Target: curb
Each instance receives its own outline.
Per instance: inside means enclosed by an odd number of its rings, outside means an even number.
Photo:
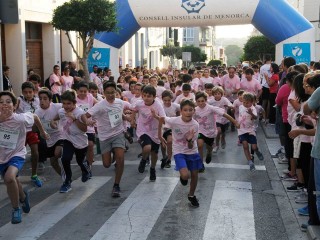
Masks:
[[[310,240],[319,240],[320,238],[317,236],[320,236],[320,226],[319,226],[312,225],[308,226],[307,230],[308,236]]]
[[[260,125],[267,139],[268,138],[270,139],[279,138],[279,135],[275,133],[275,128],[274,130],[275,126],[273,125],[274,126],[270,125],[267,125],[261,122]]]

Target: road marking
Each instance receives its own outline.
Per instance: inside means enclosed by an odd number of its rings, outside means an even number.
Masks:
[[[252,187],[250,182],[226,181],[217,180],[215,184],[210,206],[203,238],[203,240],[221,239],[228,240],[236,239],[239,240],[256,240],[255,230],[253,206]]]
[[[85,183],[81,182],[80,178],[72,183],[72,191],[63,194],[58,192],[49,197],[34,207],[32,207],[30,213],[26,214],[23,214],[21,223],[17,225],[9,223],[0,228],[0,239],[37,239],[46,232],[64,217],[83,202],[91,195],[111,179],[111,177],[95,177]]]
[[[130,239],[136,239],[143,240],[147,238],[173,191],[178,182],[178,178],[162,177],[157,178],[156,182],[150,182],[147,176],[135,189],[116,211],[99,230],[93,237],[94,240],[108,239],[112,240],[117,239],[125,240]]]
[[[249,170],[249,165],[234,164],[216,163],[212,163],[208,164],[205,164],[205,167],[208,168],[217,168],[234,169]],[[140,161],[134,160],[136,161],[125,161],[125,165],[139,165]],[[266,171],[266,169],[265,165],[255,165],[257,171]],[[103,165],[102,162],[103,161],[96,161],[92,164],[95,165],[99,166]],[[175,166],[175,162],[173,160],[170,165]],[[73,165],[77,165],[75,162],[74,164],[70,164]]]

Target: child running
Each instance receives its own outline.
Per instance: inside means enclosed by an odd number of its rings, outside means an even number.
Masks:
[[[41,133],[45,135],[44,137],[47,139],[47,135],[44,131],[38,117],[30,112],[18,114],[14,112],[17,105],[17,98],[10,92],[0,92],[0,133],[2,137],[0,140],[0,173],[7,188],[7,192],[11,202],[12,208],[13,206],[11,224],[17,224],[21,222],[21,212],[20,203],[22,206],[22,210],[25,214],[30,212],[29,193],[23,190],[20,182],[18,176],[25,162],[26,150],[25,141],[28,130],[36,123]]]
[[[86,167],[88,163],[84,164],[87,152],[88,144],[88,138],[86,134],[87,128],[86,123],[86,119],[81,116],[85,113],[81,108],[76,106],[76,92],[73,90],[67,90],[61,95],[62,107],[58,112],[58,114],[51,122],[51,128],[57,128],[56,120],[60,120],[59,124],[63,130],[63,136],[64,140],[63,145],[63,151],[61,159],[66,176],[66,178],[60,189],[60,193],[66,193],[72,190],[71,185],[72,179],[71,162],[74,154],[76,155],[76,159],[77,163],[80,167],[82,172],[82,182],[88,181],[90,177],[90,173]]]
[[[180,180],[182,185],[185,186],[188,184],[189,174],[189,170],[191,173],[191,179],[189,192],[188,199],[193,207],[199,207],[199,202],[197,198],[194,194],[197,186],[198,178],[198,172],[203,166],[200,156],[198,152],[197,142],[197,138],[199,130],[199,124],[193,118],[195,111],[195,105],[192,100],[186,99],[181,102],[180,107],[181,112],[181,116],[175,117],[159,117],[159,137],[162,143],[166,144],[165,140],[162,136],[162,132],[161,130],[164,123],[172,130],[173,146],[173,152],[176,165],[175,170],[180,171]]]
[[[166,126],[164,126],[164,130],[163,137],[166,141],[166,146],[161,145],[161,149],[163,158],[162,157],[161,164],[161,168],[169,168],[171,167],[172,149],[172,130]],[[173,93],[169,90],[167,90],[162,93],[162,98],[164,110],[167,117],[175,117],[180,115],[180,105],[175,103],[172,103],[173,95]]]
[[[242,143],[245,155],[247,159],[248,163],[250,167],[250,171],[255,171],[255,166],[252,160],[252,156],[251,156],[249,148],[249,144],[251,144],[252,150],[255,151],[259,159],[262,157],[258,155],[259,153],[257,147],[256,130],[255,123],[255,119],[257,119],[257,113],[255,107],[253,106],[254,102],[254,95],[250,93],[245,92],[242,97],[243,99],[243,103],[244,104],[239,107],[239,119],[240,127],[238,130],[238,135],[241,143]]]
[[[226,118],[230,121],[236,126],[240,126],[231,116],[227,114],[224,108],[217,107],[207,104],[207,94],[203,92],[197,92],[196,97],[197,106],[195,109],[194,119],[199,123],[199,130],[198,141],[197,139],[199,153],[203,162],[203,145],[206,144],[207,155],[206,156],[206,162],[208,165],[211,161],[212,156],[211,155],[214,142],[214,138],[216,137],[218,132],[216,124],[216,120],[217,116],[222,116]],[[199,171],[203,173],[205,169],[204,165]]]

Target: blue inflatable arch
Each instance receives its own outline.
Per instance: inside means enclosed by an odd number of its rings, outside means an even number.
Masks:
[[[312,28],[312,24],[285,0],[248,0],[244,1],[232,0],[155,0],[117,0],[117,14],[119,33],[104,33],[96,34],[95,38],[104,43],[116,48],[120,48],[126,42],[142,27],[179,27],[208,26],[238,24],[252,24],[263,34],[275,44],[279,43]]]

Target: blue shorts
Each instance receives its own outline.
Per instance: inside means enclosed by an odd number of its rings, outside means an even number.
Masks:
[[[203,168],[203,164],[200,156],[199,153],[195,153],[197,154],[178,154],[174,155],[175,163],[176,165],[175,170],[178,171],[183,168],[187,168],[190,171],[198,170]]]
[[[15,156],[16,157],[12,157],[7,163],[1,164],[0,165],[0,174],[1,174],[3,178],[9,166],[13,166],[17,168],[19,172],[21,170],[25,162],[25,160],[24,158]]]
[[[239,135],[239,139],[241,143],[244,141],[248,142],[250,144],[257,144],[257,141],[256,136],[248,133],[244,133],[246,134]]]

